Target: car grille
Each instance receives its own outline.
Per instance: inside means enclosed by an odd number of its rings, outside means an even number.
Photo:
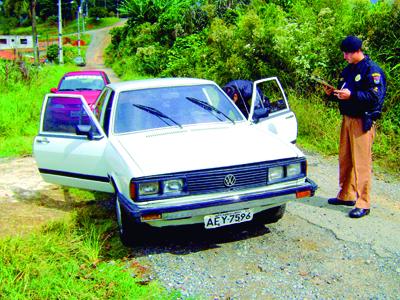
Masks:
[[[183,197],[183,196],[232,191],[265,186],[269,184],[273,184],[284,181],[291,180],[306,176],[306,162],[304,158],[291,158],[282,160],[264,162],[211,169],[206,169],[193,171],[159,175],[141,178],[133,178],[132,182],[137,185],[143,182],[152,182],[157,181],[161,183],[167,180],[179,178],[184,179],[185,187],[181,193],[177,194],[157,194],[137,197],[134,201],[141,202],[170,198]],[[269,168],[281,165],[281,166],[297,162],[301,162],[303,166],[302,173],[293,177],[285,177],[280,180],[271,182],[267,182],[268,178],[268,172]]]
[[[187,189],[190,194],[196,194],[241,189],[251,187],[265,186],[267,183],[267,164],[263,163],[258,164],[224,168],[209,170],[205,170],[186,173],[187,185]],[[225,183],[225,178],[229,175],[233,175],[235,179],[235,183],[231,186],[227,186]]]

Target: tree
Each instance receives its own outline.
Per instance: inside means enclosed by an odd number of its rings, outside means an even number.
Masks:
[[[31,5],[31,10],[32,28],[33,45],[34,61],[35,65],[38,65],[39,61],[39,57],[37,41],[36,19],[36,10],[37,0],[32,0]]]
[[[4,13],[5,17],[14,17],[18,20],[19,24],[21,24],[23,20],[27,18],[30,14],[29,13],[30,4],[29,0],[4,0],[3,5]]]

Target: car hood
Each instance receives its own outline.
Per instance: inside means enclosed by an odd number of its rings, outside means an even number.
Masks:
[[[280,139],[272,133],[261,130],[246,123],[227,126],[217,126],[213,128],[200,127],[179,129],[155,130],[145,133],[138,133],[118,136],[117,141],[141,170],[143,175],[137,177],[194,170],[215,168],[296,157],[303,156],[300,150],[295,146]]]
[[[66,94],[81,95],[84,97],[89,106],[93,105],[96,101],[101,92],[101,90],[89,90],[85,91],[60,91],[56,93],[59,94]]]

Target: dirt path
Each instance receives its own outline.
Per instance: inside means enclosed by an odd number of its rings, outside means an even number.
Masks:
[[[104,51],[106,47],[110,44],[111,40],[111,36],[109,32],[112,28],[125,25],[126,19],[124,19],[112,26],[100,29],[99,30],[87,31],[87,33],[91,35],[91,42],[86,52],[86,65],[83,69],[89,70],[92,69],[102,70],[106,72],[110,78],[111,82],[116,82],[120,80],[116,75],[111,68],[105,67],[104,62]]]

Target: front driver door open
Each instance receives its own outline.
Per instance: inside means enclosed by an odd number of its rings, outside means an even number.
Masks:
[[[276,76],[270,78],[262,79],[254,82],[252,96],[249,119],[256,126],[260,126],[279,136],[282,139],[295,144],[297,137],[297,121],[295,115],[290,109],[288,101],[281,84]],[[266,109],[270,112],[267,114],[263,114],[260,118],[258,112],[262,111]]]
[[[98,122],[84,99],[81,95],[53,94],[47,94],[43,103],[39,133],[35,138],[33,146],[33,153],[40,173],[43,179],[47,182],[61,185],[93,190],[108,192],[113,192],[113,188],[109,181],[103,157],[104,150],[107,144],[108,140]],[[83,132],[79,129],[87,129]]]

